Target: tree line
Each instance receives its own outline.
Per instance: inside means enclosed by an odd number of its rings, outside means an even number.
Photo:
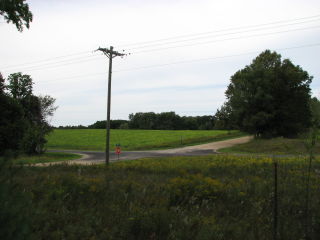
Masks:
[[[180,116],[173,111],[171,112],[165,112],[159,113],[149,112],[143,113],[141,112],[129,115],[129,120],[128,124],[129,128],[134,129],[141,129],[164,130],[209,130],[214,129],[214,117],[209,115],[205,116]]]
[[[73,125],[59,126],[58,129],[105,129],[106,127],[106,120],[100,120],[102,121],[97,121],[94,123],[87,126],[81,125]],[[126,120],[110,120],[110,125],[111,129],[128,129],[128,121]]]
[[[173,111],[171,112],[164,112],[160,113],[148,112],[143,112],[133,113],[129,115],[129,120],[110,120],[110,129],[135,129],[158,130],[210,130],[215,129],[215,117],[210,115],[202,116],[180,116]],[[106,120],[101,120],[87,126],[80,125],[76,126],[59,126],[58,129],[82,129],[86,128],[91,129],[106,129]]]
[[[0,121],[0,155],[2,155],[9,151],[16,153],[24,153],[31,154],[42,153],[46,142],[45,135],[49,133],[52,129],[47,118],[52,116],[57,107],[54,105],[55,99],[47,95],[43,96],[35,96],[33,93],[33,82],[31,77],[18,72],[9,75],[7,79],[4,79],[0,72],[0,110],[1,114]]]

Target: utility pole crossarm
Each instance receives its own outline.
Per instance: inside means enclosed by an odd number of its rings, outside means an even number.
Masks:
[[[122,57],[128,55],[124,53],[120,53],[116,51],[113,51],[113,47],[110,47],[110,49],[104,48],[99,47],[96,51],[100,51],[104,53],[107,57],[108,56],[109,59],[111,55],[112,57],[112,58],[117,56],[121,56]]]

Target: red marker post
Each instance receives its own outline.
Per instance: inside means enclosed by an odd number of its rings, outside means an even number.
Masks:
[[[121,149],[120,144],[116,144],[116,147],[115,152],[117,155],[118,156],[118,160],[119,160],[119,156],[121,153]]]

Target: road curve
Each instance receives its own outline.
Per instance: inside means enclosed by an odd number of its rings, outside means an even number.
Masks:
[[[251,140],[253,138],[250,136],[243,137],[232,139],[214,142],[204,144],[171,149],[161,150],[137,151],[124,151],[120,154],[119,159],[115,152],[110,152],[110,161],[113,162],[120,160],[132,160],[142,158],[164,157],[177,156],[199,156],[212,154],[216,154],[218,149],[229,147],[239,144],[245,143]],[[83,156],[79,159],[67,161],[67,163],[76,164],[95,164],[104,163],[105,159],[105,153],[97,151],[89,151],[67,150],[51,150],[48,152],[62,152],[73,153],[82,155]],[[58,162],[52,163],[35,164],[39,166],[43,166],[61,163],[63,162]]]

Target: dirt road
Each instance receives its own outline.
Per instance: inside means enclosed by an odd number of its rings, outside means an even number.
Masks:
[[[162,157],[179,156],[199,156],[203,155],[216,154],[218,149],[229,147],[239,144],[245,143],[251,140],[253,138],[250,136],[243,137],[204,144],[171,149],[161,150],[139,151],[125,151],[120,154],[119,160],[130,160],[142,158]],[[88,151],[66,150],[51,150],[57,152],[65,152],[74,153],[82,155],[81,159],[67,161],[67,163],[72,164],[95,164],[104,163],[105,157],[105,153],[96,151]],[[118,161],[118,156],[114,152],[110,152],[110,162]],[[49,165],[63,163],[61,162],[57,162],[53,163],[49,163],[35,164],[38,166],[45,166]]]

